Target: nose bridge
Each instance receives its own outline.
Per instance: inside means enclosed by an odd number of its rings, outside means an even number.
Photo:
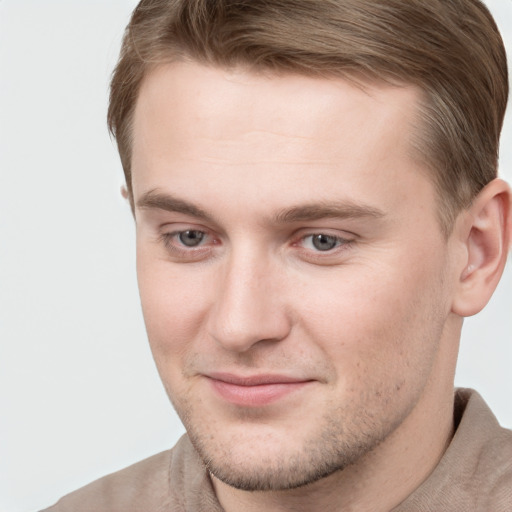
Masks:
[[[281,284],[283,277],[277,264],[265,251],[258,250],[248,245],[232,250],[218,276],[216,292],[210,318],[210,334],[216,341],[227,349],[242,352],[248,350],[256,343],[263,340],[278,341],[286,336],[290,327]]]

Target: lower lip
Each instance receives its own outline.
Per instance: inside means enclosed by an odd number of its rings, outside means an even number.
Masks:
[[[210,379],[211,384],[216,393],[225,400],[231,404],[248,407],[255,407],[267,405],[275,402],[307,386],[312,381],[307,381],[284,383],[276,383],[246,386],[238,385],[214,379]]]

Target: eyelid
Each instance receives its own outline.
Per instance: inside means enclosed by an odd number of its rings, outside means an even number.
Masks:
[[[350,241],[345,238],[341,238],[343,237],[328,234],[324,233],[316,233],[312,234],[306,235],[302,237],[301,242],[304,243],[307,239],[311,239],[310,242],[313,247],[308,249],[315,251],[322,252],[328,253],[326,252],[331,252],[342,245]],[[335,242],[335,246],[331,249],[323,251],[314,247],[313,237],[324,236],[333,239]]]
[[[329,233],[323,232],[317,232],[301,236],[299,243],[303,242],[308,239],[310,239],[316,236],[323,235],[330,238],[335,239],[337,243],[337,247],[350,243],[354,241],[353,237],[351,238],[338,235],[334,235]],[[321,252],[323,251],[318,251]]]
[[[202,225],[196,224],[192,222],[173,222],[160,225],[158,229],[159,233],[156,240],[157,244],[162,247],[170,258],[183,263],[194,262],[203,260],[204,258],[208,258],[215,246],[220,244],[220,238],[216,233]],[[197,246],[187,246],[180,242],[178,238],[180,234],[188,231],[197,231],[205,234],[204,241]]]
[[[171,241],[177,240],[176,245],[183,249],[187,251],[191,251],[202,247],[208,244],[209,241],[213,241],[216,245],[218,240],[207,230],[203,229],[199,229],[195,227],[189,227],[182,229],[175,229],[171,231],[163,231],[159,237],[168,247]],[[190,231],[194,231],[199,232],[204,234],[204,240],[197,246],[187,246],[183,244],[179,241],[179,235]]]
[[[294,237],[294,245],[302,241],[307,238],[320,235],[324,235],[330,237],[335,238],[343,242],[348,242],[353,241],[358,238],[358,235],[352,232],[344,230],[339,230],[331,228],[314,228],[301,229],[295,232]]]
[[[202,224],[196,223],[192,221],[182,220],[181,221],[171,222],[165,222],[158,226],[158,232],[162,235],[166,234],[170,235],[174,235],[182,233],[188,231],[199,231],[204,233],[208,235],[212,233],[212,230]]]
[[[335,265],[346,259],[354,248],[357,241],[357,236],[353,233],[345,231],[342,232],[328,229],[312,229],[310,230],[301,230],[296,236],[292,245],[297,251],[298,257],[308,263],[315,265]],[[320,234],[336,238],[340,243],[331,249],[324,251],[312,248],[304,247],[303,244],[306,239]]]

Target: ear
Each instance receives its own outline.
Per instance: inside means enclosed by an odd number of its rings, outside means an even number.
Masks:
[[[479,312],[486,305],[493,293],[502,275],[506,262],[512,236],[511,201],[511,191],[507,183],[499,179],[495,179],[486,186],[477,196],[468,210],[462,212],[463,219],[455,228],[459,230],[458,237],[464,245],[464,260],[459,268],[460,273],[452,306],[452,312],[464,317],[471,316]]]
[[[121,190],[121,194],[124,199],[128,201],[133,217],[135,217],[135,207],[133,197],[133,192],[128,189],[127,185],[122,185]]]

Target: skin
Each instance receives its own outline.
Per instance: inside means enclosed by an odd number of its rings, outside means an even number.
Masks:
[[[410,137],[415,128],[415,109],[420,93],[414,88],[369,84],[363,89],[340,79],[318,79],[291,75],[265,76],[239,69],[227,71],[184,61],[155,68],[144,81],[135,112],[132,168],[137,238],[137,263],[141,300],[150,343],[162,381],[195,446],[211,472],[216,493],[225,510],[389,510],[408,496],[434,469],[452,435],[453,378],[462,319],[484,305],[504,266],[503,249],[489,250],[486,219],[507,218],[508,188],[496,181],[471,210],[460,216],[448,240],[439,227],[435,192],[427,173],[410,150]],[[291,381],[256,389],[253,378]],[[492,259],[485,286],[479,270]]]

